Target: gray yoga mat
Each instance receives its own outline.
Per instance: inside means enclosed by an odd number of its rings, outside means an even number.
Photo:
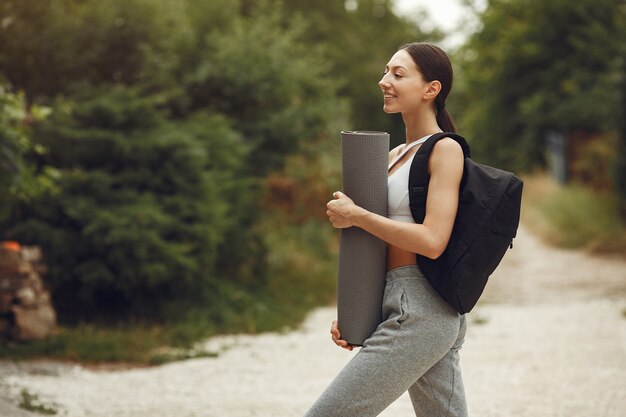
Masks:
[[[338,319],[341,337],[352,345],[361,346],[382,321],[382,301],[385,282],[386,256],[386,243],[357,227],[341,229],[338,280]],[[358,205],[374,213],[387,216],[387,174],[389,143],[389,134],[384,132],[353,131],[341,131],[342,143],[343,192]]]

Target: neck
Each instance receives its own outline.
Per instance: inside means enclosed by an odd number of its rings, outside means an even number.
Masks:
[[[430,134],[434,134],[443,130],[438,126],[434,112],[421,112],[409,114],[402,113],[402,115],[406,128],[406,143],[408,144]]]

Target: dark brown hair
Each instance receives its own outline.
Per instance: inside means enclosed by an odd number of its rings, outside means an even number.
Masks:
[[[453,76],[452,66],[449,57],[442,49],[435,45],[427,43],[410,43],[401,46],[398,50],[406,50],[410,55],[427,82],[438,80],[441,84],[441,90],[435,100],[435,105],[436,119],[439,126],[443,131],[452,132],[456,132],[456,127],[445,106],[445,102],[452,86]]]

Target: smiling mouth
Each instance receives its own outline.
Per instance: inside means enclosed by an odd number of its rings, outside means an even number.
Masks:
[[[389,99],[396,98],[397,96],[389,94],[385,94],[383,95],[384,99]]]

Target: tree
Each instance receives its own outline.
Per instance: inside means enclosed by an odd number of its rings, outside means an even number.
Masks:
[[[350,121],[348,125],[340,127],[345,130],[377,130],[390,132],[394,144],[404,141],[405,131],[400,115],[389,116],[382,111],[382,98],[378,82],[382,76],[385,64],[401,45],[411,42],[422,41],[436,42],[442,38],[442,34],[436,30],[424,30],[414,21],[395,15],[392,10],[392,0],[357,0],[350,2],[327,0],[312,2],[304,0],[284,2],[288,18],[293,15],[301,17],[307,24],[305,39],[309,45],[323,45],[327,52],[327,59],[331,69],[330,74],[342,83],[338,93],[349,102],[350,110]]]
[[[184,79],[192,109],[206,108],[225,115],[235,121],[245,140],[253,146],[249,166],[255,175],[262,175],[281,166],[285,156],[295,151],[301,141],[327,134],[330,120],[342,118],[344,103],[335,96],[337,81],[328,77],[329,63],[319,48],[302,42],[305,28],[301,20],[295,19],[288,25],[281,24],[282,15],[279,9],[260,8],[251,16],[234,19],[228,31],[210,30],[198,44],[200,48],[194,51],[196,64]]]
[[[63,319],[105,316],[169,317],[171,313],[203,305],[216,322],[235,315],[239,299],[249,300],[266,291],[268,246],[267,231],[259,226],[263,207],[260,203],[267,173],[280,168],[288,154],[295,152],[305,141],[333,141],[345,116],[345,103],[336,99],[338,81],[330,77],[323,49],[306,45],[300,20],[285,25],[281,10],[241,17],[238,2],[186,0],[169,16],[169,8],[156,1],[107,2],[47,0],[32,20],[16,12],[11,20],[32,30],[40,20],[58,20],[59,32],[49,31],[47,42],[58,47],[40,49],[25,38],[23,54],[33,55],[40,64],[45,53],[51,53],[50,74],[60,75],[56,86],[33,66],[28,77],[20,77],[10,58],[21,52],[0,46],[0,70],[12,76],[19,87],[29,91],[31,102],[49,102],[54,114],[45,123],[37,124],[34,141],[50,151],[44,155],[29,155],[29,162],[39,169],[55,169],[59,174],[55,190],[12,206],[11,216],[0,225],[1,236],[42,245],[50,271],[48,278]],[[77,49],[73,42],[85,34],[94,50]],[[74,17],[72,36],[67,36],[63,13]],[[16,38],[29,32],[13,25]],[[108,63],[105,59],[112,48],[115,52]],[[18,4],[13,6],[21,13],[28,12]],[[121,18],[124,29],[116,29]]]
[[[619,0],[585,0],[574,2],[563,0],[493,0],[481,16],[482,28],[474,34],[460,53],[462,79],[461,93],[456,95],[455,105],[464,112],[459,124],[472,140],[473,148],[482,160],[511,169],[528,169],[544,164],[544,138],[547,131],[615,132],[619,97],[617,85],[620,50],[624,38],[615,35],[623,33],[622,5]]]
[[[144,79],[148,70],[154,67],[147,65],[149,59],[166,66],[172,57],[171,49],[175,44],[181,29],[173,30],[182,26],[176,5],[153,0],[135,1],[113,0],[104,2],[93,0],[5,0],[0,3],[0,70],[14,87],[24,91],[28,107],[35,99],[45,102],[56,95],[65,94],[76,84],[120,83],[129,85]]]

